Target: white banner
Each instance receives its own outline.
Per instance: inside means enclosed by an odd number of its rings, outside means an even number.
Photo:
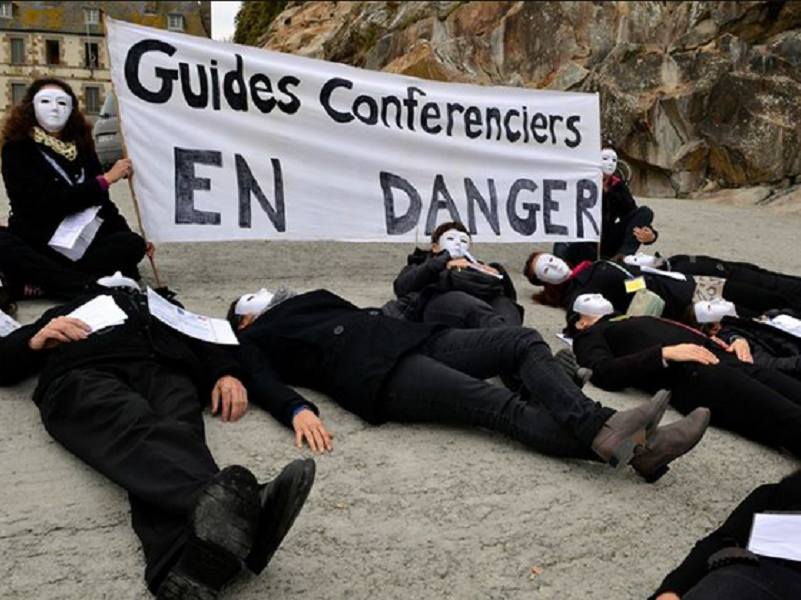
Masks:
[[[147,233],[155,241],[198,241],[254,239],[370,241],[425,241],[436,224],[457,219],[469,227],[476,241],[503,242],[599,240],[601,195],[599,101],[597,95],[433,82],[167,32],[107,19],[108,43],[122,129],[135,172],[133,181]]]

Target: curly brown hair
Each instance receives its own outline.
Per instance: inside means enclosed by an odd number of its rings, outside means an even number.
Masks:
[[[78,107],[78,100],[69,84],[59,79],[53,78],[41,78],[34,81],[28,88],[22,100],[14,106],[3,124],[2,133],[0,137],[2,144],[29,139],[32,128],[37,125],[33,103],[33,99],[37,92],[46,86],[56,86],[60,88],[72,98],[73,109],[64,128],[60,133],[60,140],[75,142],[80,156],[84,157],[89,156],[95,152],[91,127]]]

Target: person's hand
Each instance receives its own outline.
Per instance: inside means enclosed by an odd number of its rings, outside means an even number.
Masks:
[[[666,361],[671,362],[695,362],[706,365],[714,365],[719,363],[719,359],[709,350],[699,345],[693,344],[681,344],[667,347],[662,349],[662,358]]]
[[[661,594],[655,599],[658,600],[681,600],[680,596],[672,592],[666,592]]]
[[[744,362],[753,364],[753,357],[748,342],[742,338],[738,338],[732,342],[727,351],[734,353],[738,359]]]
[[[64,316],[60,316],[53,319],[30,339],[29,346],[33,351],[48,350],[54,348],[61,344],[85,339],[92,331],[91,327],[79,319]]]
[[[148,258],[152,258],[155,254],[156,249],[153,243],[151,242],[147,242],[146,245],[146,250],[145,254]]]
[[[456,259],[449,260],[446,266],[448,270],[460,269],[469,268],[471,264],[467,259],[463,258]]]
[[[304,440],[307,442],[312,452],[318,452],[322,453],[333,450],[332,442],[333,434],[327,431],[318,416],[310,409],[305,408],[297,413],[292,422],[296,435],[295,443],[298,449],[302,449]]]
[[[131,160],[127,158],[124,158],[117,161],[116,162],[109,171],[102,175],[103,177],[110,185],[115,183],[121,179],[130,177],[133,172],[133,168]]]
[[[651,228],[646,226],[647,227],[634,227],[633,232],[635,237],[640,243],[645,244],[649,244],[656,240],[656,235]]]
[[[212,414],[217,414],[219,410],[223,422],[236,422],[246,413],[248,406],[247,392],[243,384],[237,378],[230,376],[223,376],[217,382],[212,392]]]

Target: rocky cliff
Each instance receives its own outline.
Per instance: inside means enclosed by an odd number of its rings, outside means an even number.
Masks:
[[[288,2],[259,41],[265,48],[430,79],[601,93],[603,134],[635,168],[634,190],[647,195],[687,197],[727,188],[761,186],[754,201],[764,202],[801,191],[801,2],[322,2]]]

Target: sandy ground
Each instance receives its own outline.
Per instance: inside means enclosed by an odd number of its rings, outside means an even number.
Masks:
[[[317,458],[318,478],[306,508],[263,577],[244,577],[223,597],[289,599],[525,598],[529,600],[644,599],[701,535],[713,528],[754,486],[778,480],[795,466],[791,458],[718,430],[710,430],[702,444],[655,485],[645,485],[633,472],[540,456],[493,433],[429,426],[369,426],[320,395],[303,391],[318,404],[327,423],[336,435],[334,453]],[[31,398],[34,380],[0,392],[0,596],[4,598],[147,598],[139,543],[129,525],[129,507],[123,492],[54,443],[42,426]],[[161,273],[191,311],[221,316],[227,303],[242,291],[284,283],[300,291],[326,287],[363,306],[378,306],[390,297],[392,281],[411,247],[395,244],[296,243],[249,242],[245,243],[161,245],[157,257]],[[790,273],[801,274],[797,240],[801,219],[772,212],[672,200],[652,200],[661,236],[655,248],[665,254],[689,252],[750,261]],[[294,449],[292,434],[256,408],[236,425],[207,418],[208,442],[220,464],[242,463],[266,480],[288,461],[308,454]],[[512,272],[526,310],[526,324],[538,328],[559,349],[554,333],[563,325],[561,312],[533,305],[528,298],[532,289],[519,273],[530,245],[483,245],[474,251],[481,258],[503,262]],[[616,408],[631,408],[644,397],[639,393],[609,394],[588,386],[588,394]],[[28,323],[47,305],[39,302],[22,305],[20,319]],[[131,201],[123,184],[112,190],[124,213],[131,215]]]

